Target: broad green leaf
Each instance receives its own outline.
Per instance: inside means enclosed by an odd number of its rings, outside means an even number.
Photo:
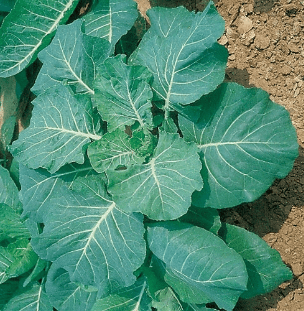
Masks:
[[[157,7],[149,10],[147,13],[151,22],[151,26],[136,50],[130,57],[130,63],[145,66],[153,73],[154,80],[152,85],[155,99],[160,99],[165,101],[165,110],[167,115],[169,110],[174,110],[174,104],[189,104],[212,91],[223,81],[228,54],[225,48],[217,43],[217,39],[221,36],[224,30],[224,20],[217,12],[214,5],[211,1],[204,12],[189,12],[185,7],[171,8],[163,8]]]
[[[15,278],[16,279],[10,279],[5,282],[6,283],[0,284],[0,310],[2,311],[6,303],[13,297],[14,293],[18,290],[19,286],[19,280]]]
[[[186,222],[205,229],[217,235],[219,230],[220,230],[222,224],[220,220],[220,217],[217,210],[212,208],[200,208],[192,205],[189,209],[187,213],[180,218],[181,222]]]
[[[194,141],[200,149],[200,153],[203,164],[202,175],[205,185],[202,191],[193,194],[193,204],[202,207],[225,208],[234,206],[244,202],[250,202],[261,196],[269,187],[275,179],[285,177],[292,168],[295,159],[298,155],[298,148],[296,132],[291,122],[289,114],[283,107],[272,102],[265,91],[255,88],[247,89],[235,83],[225,83],[214,92],[201,98],[201,116],[196,124],[181,116],[179,122],[185,141]]]
[[[0,138],[0,142],[2,146],[2,149],[5,150],[6,148],[11,142],[12,141],[15,130],[16,122],[16,117],[14,116],[10,116],[10,117],[6,119],[1,128]]]
[[[3,310],[4,311],[53,311],[53,307],[51,306],[48,298],[44,290],[44,285],[36,283],[31,287],[26,288],[16,293],[12,299],[6,304]]]
[[[54,307],[58,310],[63,311],[90,311],[96,300],[97,296],[97,287],[94,292],[94,290],[85,290],[85,288],[70,281],[69,274],[66,270],[59,268],[59,269],[53,264],[48,272],[47,280],[45,285],[46,291],[50,301]]]
[[[74,180],[81,176],[89,177],[95,173],[92,167],[86,161],[84,165],[72,164],[67,164],[54,174],[51,174],[47,171],[43,169],[38,169],[36,170],[30,169],[23,165],[20,165],[20,182],[21,184],[20,199],[23,205],[23,212],[22,216],[29,217],[33,220],[39,223],[43,223],[43,216],[47,211],[48,205],[53,193],[55,186],[62,185],[69,187],[73,184]]]
[[[37,95],[41,94],[48,88],[65,81],[79,92],[87,93],[91,95],[94,94],[93,88],[93,84],[96,74],[96,67],[104,61],[109,56],[110,50],[110,44],[105,40],[88,36],[81,31],[81,20],[78,20],[68,25],[59,26],[55,36],[50,45],[40,52],[38,57],[44,63],[34,85],[31,90]]]
[[[158,310],[167,311],[183,311],[184,309],[182,304],[179,300],[177,296],[174,292],[171,287],[166,287],[166,288],[159,291],[156,296],[156,300],[152,300],[152,306]]]
[[[85,33],[88,35],[105,39],[109,41],[113,47],[122,35],[126,34],[128,30],[132,27],[135,21],[138,16],[137,6],[135,1],[131,0],[99,0],[89,13],[82,18],[85,22]]]
[[[14,7],[4,21],[1,27],[0,32],[1,41],[0,42],[0,77],[6,77],[15,75],[36,59],[38,52],[48,45],[51,40],[58,25],[66,22],[68,18],[75,8],[79,0],[64,0],[60,1],[52,0],[42,0],[36,1],[18,0]]]
[[[41,279],[45,276],[46,272],[45,271],[49,264],[48,262],[43,260],[38,257],[38,259],[35,265],[35,266],[31,272],[24,281],[23,283],[23,287],[25,287],[29,285],[31,283],[37,281]]]
[[[30,270],[35,264],[37,260],[37,256],[30,246],[29,240],[24,238],[25,239],[19,239],[5,247],[0,246],[0,283],[3,283],[10,278],[16,277]]]
[[[203,185],[199,172],[201,168],[201,163],[199,159],[195,145],[186,143],[178,134],[171,134],[164,132],[160,132],[159,141],[153,157],[149,163],[140,165],[134,165],[124,170],[119,171],[109,170],[107,172],[109,183],[108,191],[113,195],[113,199],[119,208],[123,211],[129,212],[134,211],[140,211],[152,219],[161,220],[175,219],[186,213],[191,203],[191,196],[194,190],[201,189]]]
[[[20,214],[17,212],[12,208],[5,204],[0,204],[0,242],[6,239],[23,238],[30,238],[30,234],[23,222],[22,222],[20,218]]]
[[[101,311],[99,310],[106,311],[151,311],[151,301],[150,297],[146,294],[146,283],[144,278],[140,278],[131,286],[123,289],[114,294],[108,296],[104,298],[97,300],[91,311]]]
[[[156,146],[158,141],[157,137],[152,134],[149,130],[144,130],[138,129],[133,131],[132,132],[132,136],[130,139],[131,148],[135,150],[136,153],[140,156],[144,157],[148,157],[152,155]]]
[[[68,86],[58,85],[54,88],[48,89],[34,100],[34,108],[32,114],[31,123],[29,127],[20,133],[19,139],[12,144],[10,150],[16,159],[23,164],[34,169],[41,167],[47,169],[50,173],[54,173],[63,166],[68,163],[75,162],[80,164],[84,163],[84,152],[87,144],[93,140],[97,140],[102,137],[97,134],[98,128],[98,117],[94,113],[89,97],[85,95],[73,96]]]
[[[179,222],[165,222],[160,224],[150,225],[148,228],[148,241],[149,247],[154,254],[164,263],[166,272],[165,276],[165,280],[178,294],[181,299],[187,303],[205,303],[205,301],[200,301],[205,295],[220,307],[232,311],[240,295],[245,291],[248,278],[245,264],[241,256],[231,249],[219,238],[207,230]],[[179,284],[175,287],[176,279],[180,279]],[[184,288],[180,285],[184,283]],[[197,295],[200,291],[202,295]]]
[[[5,12],[11,12],[9,11],[13,8],[16,1],[17,0],[4,0],[4,4],[3,2],[1,3],[0,4],[0,11]]]
[[[115,169],[119,166],[126,166],[137,163],[141,163],[144,161],[144,157],[139,157],[132,148],[130,144],[130,140],[129,136],[125,133],[118,129],[113,132],[104,134],[101,139],[92,143],[88,148],[88,156],[91,162],[92,166],[97,172],[101,173],[109,169]]]
[[[10,176],[9,172],[4,168],[0,165],[0,203],[3,203],[15,209],[19,209],[20,205],[20,203],[18,195],[18,189]]]
[[[228,246],[240,254],[244,259],[247,269],[249,278],[247,287],[249,288],[240,296],[246,299],[270,292],[279,286],[283,282],[292,279],[293,275],[291,270],[283,263],[279,253],[274,249],[271,248],[265,241],[255,234],[242,228],[227,224],[226,223],[221,233],[221,235]]]
[[[68,271],[72,282],[98,287],[100,295],[107,295],[120,288],[132,285],[135,281],[134,271],[142,265],[145,255],[145,250],[143,218],[141,214],[127,214],[117,209],[115,203],[108,197],[103,181],[103,176],[98,175],[89,179],[85,178],[78,178],[72,185],[77,191],[72,191],[63,186],[57,188],[50,203],[51,209],[43,219],[45,226],[42,234],[32,239],[33,248],[41,258],[51,261],[55,261],[56,265]]]
[[[126,55],[119,55],[108,59],[102,65],[97,68],[97,77],[94,86],[95,95],[93,97],[93,101],[100,113],[104,121],[108,121],[107,129],[111,132],[118,128],[124,129],[125,125],[131,126],[137,121],[141,127],[151,127],[152,123],[151,101],[152,97],[152,91],[149,84],[152,78],[151,74],[144,66],[132,66],[126,65]]]

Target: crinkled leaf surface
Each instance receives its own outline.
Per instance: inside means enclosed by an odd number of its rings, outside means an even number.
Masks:
[[[131,147],[130,140],[129,136],[124,132],[118,129],[113,132],[104,134],[101,139],[92,143],[88,148],[88,156],[94,169],[98,172],[101,173],[109,169],[115,169],[119,166],[126,166],[140,162],[142,163],[144,161],[144,157],[139,157]]]
[[[30,238],[30,234],[23,222],[21,221],[20,214],[8,205],[0,203],[0,242],[5,239],[24,238]]]
[[[151,127],[152,119],[151,107],[152,91],[149,84],[152,78],[151,74],[144,66],[132,66],[126,65],[126,57],[122,54],[115,57],[107,59],[97,70],[97,77],[94,85],[95,94],[93,97],[93,102],[97,107],[103,119],[108,122],[107,130],[111,132],[117,128],[124,128],[125,124],[131,126],[137,121],[143,127]]]
[[[96,37],[103,38],[109,41],[113,48],[117,41],[131,28],[135,21],[138,16],[137,6],[135,1],[131,0],[99,0],[89,13],[85,15],[82,19],[85,20],[85,34]]]
[[[31,90],[37,95],[41,94],[48,88],[65,81],[70,85],[74,87],[77,92],[89,93],[91,95],[94,93],[93,88],[93,84],[96,74],[96,67],[104,61],[109,56],[110,50],[110,44],[105,40],[88,36],[81,31],[81,20],[77,20],[70,24],[59,26],[55,36],[50,45],[40,52],[38,57],[44,63],[34,85]]]
[[[249,278],[247,287],[249,288],[240,297],[247,299],[263,294],[267,293],[273,290],[283,282],[289,280],[293,277],[292,271],[283,263],[279,253],[274,249],[271,248],[265,241],[255,234],[244,229],[233,225],[226,224],[221,231],[221,235],[228,246],[240,254],[244,259],[247,269]]]
[[[113,198],[119,208],[124,211],[140,211],[152,219],[161,220],[175,219],[186,213],[191,203],[191,195],[195,189],[201,189],[203,185],[199,172],[201,168],[201,163],[198,156],[196,146],[185,142],[178,134],[169,134],[165,132],[160,132],[159,141],[153,157],[149,163],[140,165],[134,165],[124,170],[118,171],[110,170],[106,171],[109,179],[109,191],[113,196]]]
[[[181,116],[179,122],[185,140],[196,142],[201,151],[201,157],[203,164],[202,174],[205,186],[202,191],[193,194],[193,204],[202,207],[225,208],[234,206],[244,202],[250,202],[261,196],[269,187],[275,178],[284,178],[292,168],[295,159],[298,155],[298,148],[296,132],[291,122],[289,114],[286,109],[272,102],[265,91],[255,88],[247,89],[235,83],[225,83],[213,93],[201,98],[201,116],[196,124]]]
[[[101,310],[106,311],[151,311],[151,298],[147,295],[146,288],[147,286],[144,278],[141,278],[135,282],[132,286],[125,288],[114,294],[101,299],[97,300],[96,304],[94,305],[91,311],[97,311]]]
[[[94,290],[92,290],[88,287],[87,289],[83,286],[77,284],[70,281],[69,274],[65,269],[59,268],[59,269],[53,264],[48,272],[47,279],[45,286],[46,292],[52,305],[58,310],[75,311],[90,311],[96,300],[97,294],[97,288]]]
[[[21,184],[20,199],[23,205],[23,216],[29,217],[33,220],[39,223],[43,223],[43,215],[47,212],[49,200],[51,199],[55,187],[59,185],[64,185],[70,188],[74,181],[74,180],[81,176],[88,178],[95,173],[92,167],[86,161],[84,165],[72,164],[67,164],[55,173],[53,175],[44,169],[38,169],[36,170],[30,169],[23,165],[20,165],[20,182]]]
[[[20,203],[18,195],[18,189],[11,177],[8,171],[0,165],[0,203],[3,203],[8,205],[9,206],[15,208],[13,209],[17,209],[20,207]]]
[[[139,46],[131,56],[129,63],[142,65],[147,67],[153,74],[154,79],[152,86],[155,94],[155,99],[160,99],[165,100],[165,110],[172,110],[175,104],[189,104],[200,98],[203,94],[207,94],[212,91],[223,81],[227,58],[228,54],[225,48],[217,43],[217,39],[221,36],[224,30],[224,22],[221,16],[217,12],[213,2],[210,2],[204,11],[199,13],[189,12],[185,7],[171,8],[162,8],[158,7],[151,9],[147,12],[151,22],[151,27],[145,35]]]
[[[0,31],[0,77],[6,77],[14,75],[18,73],[30,63],[35,60],[38,52],[48,45],[58,25],[66,22],[68,18],[75,8],[79,0],[42,0],[36,1],[18,0],[13,8],[2,24]]]
[[[51,209],[43,218],[45,226],[42,234],[32,239],[33,248],[42,258],[51,261],[55,261],[56,265],[68,271],[72,282],[77,282],[87,285],[96,286],[99,290],[100,295],[107,295],[120,288],[132,285],[135,281],[134,271],[140,267],[144,260],[145,254],[145,243],[143,237],[144,230],[142,214],[128,214],[117,209],[115,204],[108,196],[101,176],[88,178],[78,178],[73,185],[77,190],[76,192],[62,186],[54,193],[51,202]]]
[[[35,283],[32,287],[28,287],[22,290],[13,297],[4,307],[3,311],[19,311],[23,310],[30,311],[52,311],[53,309],[46,294],[44,289],[44,285],[42,284]]]
[[[179,222],[166,222],[158,224],[152,225],[148,227],[148,243],[151,250],[165,265],[166,274],[165,281],[176,290],[182,288],[176,281],[178,278],[184,285],[185,292],[189,295],[184,295],[180,290],[177,292],[182,300],[188,303],[204,303],[205,301],[199,302],[200,298],[204,300],[203,294],[216,303],[220,308],[224,308],[230,311],[233,309],[241,293],[246,290],[246,286],[248,278],[244,261],[241,256],[231,249],[219,238],[207,230]],[[194,294],[201,290],[203,296],[190,294],[192,289]],[[175,281],[178,286],[175,289]]]
[[[84,151],[86,146],[91,140],[102,138],[96,132],[98,129],[98,117],[94,114],[89,97],[85,95],[73,96],[68,86],[58,85],[55,87],[47,90],[34,100],[34,108],[32,114],[31,123],[29,127],[20,133],[19,139],[12,144],[10,150],[16,159],[23,164],[34,169],[40,167],[44,168],[53,173],[66,164],[71,162],[84,163]]]

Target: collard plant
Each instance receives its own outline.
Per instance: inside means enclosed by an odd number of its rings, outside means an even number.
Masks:
[[[255,88],[246,89],[236,83],[223,83],[228,53],[217,41],[224,31],[224,22],[211,1],[201,13],[188,12],[184,7],[170,8],[154,7],[147,12],[151,25],[138,43],[133,37],[140,31],[132,26],[139,23],[136,3],[130,0],[95,1],[87,14],[66,24],[77,3],[73,0],[56,1],[51,0],[29,1],[19,0],[3,22],[1,30],[0,74],[3,78],[15,75],[38,57],[43,64],[32,90],[35,96],[30,124],[8,148],[19,166],[18,188],[6,168],[1,167],[0,216],[0,309],[4,311],[24,310],[58,311],[139,310],[233,310],[239,298],[247,299],[271,291],[284,281],[292,278],[292,274],[282,261],[279,254],[256,235],[241,228],[221,222],[218,210],[255,200],[265,192],[276,178],[283,178],[288,174],[298,153],[297,137],[288,113],[284,108],[272,102],[265,91]]]

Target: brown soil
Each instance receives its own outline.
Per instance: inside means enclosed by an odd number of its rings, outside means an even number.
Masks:
[[[304,0],[217,0],[216,5],[226,24],[226,30],[219,42],[229,49],[229,59],[226,80],[235,81],[247,87],[256,86],[264,89],[270,94],[270,98],[277,103],[283,105],[290,113],[292,121],[297,130],[298,135],[300,156],[295,162],[294,168],[285,179],[276,181],[270,189],[257,201],[224,211],[221,215],[225,221],[236,224],[256,233],[281,254],[283,260],[292,270],[295,276],[292,280],[283,284],[271,293],[248,300],[241,300],[234,310],[241,311],[304,311],[304,291],[303,287],[304,279],[304,48]],[[208,1],[182,0],[137,0],[140,9],[143,13],[152,5],[173,6],[184,5],[191,10],[202,10],[204,5]]]

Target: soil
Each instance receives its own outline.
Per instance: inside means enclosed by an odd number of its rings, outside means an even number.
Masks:
[[[273,101],[284,106],[289,111],[293,123],[297,130],[299,145],[299,156],[294,165],[293,169],[285,179],[277,180],[261,198],[254,202],[223,211],[220,217],[227,222],[241,226],[259,235],[273,248],[279,252],[284,262],[292,269],[294,276],[292,280],[283,284],[271,293],[248,300],[240,300],[236,307],[235,311],[304,311],[304,291],[303,287],[304,279],[304,48],[304,0],[217,0],[216,5],[226,24],[226,30],[219,42],[227,47],[229,52],[229,60],[225,78],[229,81],[235,81],[247,87],[260,87],[267,91]],[[146,10],[152,6],[158,5],[174,7],[182,4],[190,10],[202,10],[207,1],[173,0],[137,0],[139,7],[144,16]]]

